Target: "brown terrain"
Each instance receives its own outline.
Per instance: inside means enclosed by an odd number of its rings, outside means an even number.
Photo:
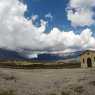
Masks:
[[[89,68],[81,69],[83,68],[69,69],[28,69],[16,69],[4,68],[0,68],[0,95],[95,95],[95,68]]]

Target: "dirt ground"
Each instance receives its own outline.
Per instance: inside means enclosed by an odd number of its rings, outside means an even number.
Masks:
[[[95,68],[88,68],[84,69],[80,68],[74,69],[38,69],[28,70],[20,69],[16,69],[0,68],[0,92],[5,91],[13,91],[14,95],[95,95]]]

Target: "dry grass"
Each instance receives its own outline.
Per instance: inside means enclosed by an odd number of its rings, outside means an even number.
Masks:
[[[90,81],[89,84],[95,86],[95,81]]]
[[[1,90],[0,95],[15,95],[13,91],[11,90],[7,90],[9,91],[2,91]]]
[[[78,69],[36,69],[28,70],[20,69],[16,69],[0,68],[0,95],[94,95],[95,91],[94,89],[95,83],[95,68],[81,69],[82,68]],[[15,94],[14,92],[15,90]]]

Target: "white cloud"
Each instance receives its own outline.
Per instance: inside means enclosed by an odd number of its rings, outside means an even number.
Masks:
[[[46,18],[50,18],[52,21],[53,17],[51,13],[49,13],[45,15]]]
[[[23,15],[26,9],[26,6],[19,2],[20,1],[14,0],[7,0],[9,1],[4,0],[0,0],[0,47],[3,48],[13,49],[15,50],[19,48],[25,48],[35,50],[66,50],[64,51],[76,50],[80,48],[81,49],[91,48],[95,48],[95,39],[93,36],[92,38],[92,33],[90,29],[86,29],[83,31],[82,31],[80,35],[78,34],[76,35],[73,30],[68,32],[62,31],[60,30],[56,27],[53,28],[50,33],[46,34],[45,31],[47,22],[43,20],[40,20],[41,24],[40,27],[36,27],[34,26],[32,20],[34,19],[29,20],[25,19]]]
[[[32,17],[32,21],[34,21],[40,16],[36,15],[33,15]]]
[[[69,21],[70,19],[72,26],[89,26],[95,23],[95,20],[93,18],[94,13],[92,9],[92,7],[95,7],[95,0],[85,0],[87,1],[83,0],[70,0],[68,7],[72,8],[71,9],[67,11],[67,17]],[[76,12],[73,12],[74,11]]]
[[[95,45],[92,43],[95,43],[95,39],[92,37],[92,33],[90,29],[86,29],[82,31],[80,35],[74,33],[74,31],[66,32],[62,31],[64,32],[62,32],[56,28],[55,28],[49,33],[51,34],[49,34],[47,39],[50,39],[46,41],[51,44],[48,45],[51,45],[52,49],[54,50],[58,50],[62,49],[60,50],[65,49],[63,50],[68,49],[80,49],[78,48],[82,49],[86,49],[91,47],[95,48]]]

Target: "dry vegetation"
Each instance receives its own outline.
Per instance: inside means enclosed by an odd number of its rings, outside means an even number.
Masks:
[[[0,95],[15,95],[14,92],[15,91],[9,90],[7,91],[2,91],[1,90]]]
[[[79,69],[80,68],[74,69],[36,69],[28,70],[20,69],[16,69],[0,68],[0,95],[94,95],[95,93],[95,68]]]
[[[55,69],[68,68],[79,68],[81,66],[80,63],[70,63],[58,62],[52,61],[54,62],[48,61],[50,62],[45,61],[41,62],[35,61],[28,61],[14,60],[0,60],[0,67],[4,67],[17,68],[22,69],[20,68],[25,69],[43,69],[41,68],[46,69]]]

